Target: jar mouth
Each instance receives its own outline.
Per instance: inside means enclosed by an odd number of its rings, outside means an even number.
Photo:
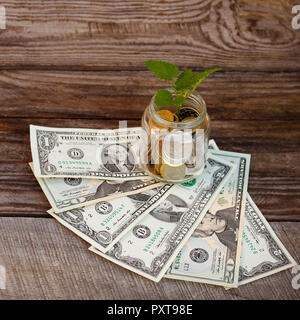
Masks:
[[[154,104],[155,95],[152,97],[149,108],[151,116],[155,121],[167,127],[176,128],[178,129],[183,128],[181,129],[193,128],[197,126],[204,121],[206,113],[206,106],[205,102],[202,97],[198,94],[191,94],[186,100],[184,104],[180,108],[190,108],[199,115],[193,119],[185,121],[186,122],[174,121],[168,120],[160,116],[157,111],[168,108],[169,107],[163,107],[160,109]],[[168,90],[172,92],[171,89],[166,89]]]

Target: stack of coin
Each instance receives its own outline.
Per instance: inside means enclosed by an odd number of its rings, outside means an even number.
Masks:
[[[149,118],[149,125],[151,137],[151,145],[148,150],[147,158],[148,162],[147,166],[150,172],[156,176],[160,176],[164,179],[171,181],[181,180],[190,174],[190,170],[196,168],[190,162],[195,159],[193,144],[194,131],[189,137],[182,132],[170,127],[165,127],[160,123],[156,123],[153,119]],[[157,113],[163,119],[174,122],[187,122],[195,119],[198,115],[194,109],[190,108],[182,108],[179,117],[176,113],[166,109],[158,110]]]

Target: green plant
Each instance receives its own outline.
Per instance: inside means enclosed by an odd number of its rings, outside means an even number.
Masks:
[[[168,90],[158,90],[155,96],[155,105],[164,107],[176,105],[177,109],[177,115],[179,116],[181,107],[185,101],[196,89],[199,85],[206,77],[214,72],[221,70],[221,68],[215,68],[211,69],[198,73],[194,73],[189,69],[184,70],[178,77],[175,81],[175,79],[179,72],[179,68],[172,64],[167,62],[154,60],[144,61],[148,69],[154,73],[158,78],[165,80],[169,82],[173,90],[173,94]]]

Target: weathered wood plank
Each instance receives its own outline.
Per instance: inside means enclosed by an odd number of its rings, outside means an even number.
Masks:
[[[253,177],[250,175],[248,190],[256,204],[257,204],[269,221],[300,221],[300,177],[294,177],[285,178],[281,177]],[[267,162],[264,166],[268,166]]]
[[[166,81],[158,80],[152,73],[145,71],[104,71],[100,72],[66,71],[30,71],[0,71],[0,117],[27,117],[31,118],[44,117],[48,118],[125,119],[139,119],[150,100],[157,90],[168,85]],[[199,91],[206,101],[209,114],[213,120],[253,119],[264,120],[268,119],[279,120],[293,120],[300,119],[300,72],[219,72],[212,75],[201,84]]]
[[[197,67],[207,67],[218,66],[232,69],[257,70],[295,70],[300,68],[299,47],[299,32],[291,28],[291,6],[298,1],[219,0],[209,1],[204,0],[164,1],[113,1],[108,2],[102,1],[67,0],[59,1],[50,0],[46,3],[40,0],[5,0],[0,3],[7,8],[7,30],[0,30],[0,66],[5,69],[18,67],[35,68],[112,69],[144,68],[143,61],[150,58],[168,60],[182,66]]]
[[[111,299],[115,300],[124,299],[201,299],[300,299],[300,292],[292,288],[291,281],[292,277],[291,270],[285,271],[243,286],[239,288],[226,291],[222,288],[202,284],[164,279],[157,283],[153,282],[124,269],[88,251],[88,245],[65,228],[52,219],[26,218],[0,218],[0,242],[6,244],[0,247],[0,264],[5,266],[7,274],[6,290],[0,290],[0,299]],[[273,228],[296,261],[300,261],[300,223],[271,223]],[[131,288],[125,291],[124,288]]]

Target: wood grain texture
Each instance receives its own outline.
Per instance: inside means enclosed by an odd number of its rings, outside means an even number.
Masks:
[[[291,8],[297,1],[222,0],[146,1],[99,1],[77,0],[50,1],[34,0],[29,2],[24,0],[5,0],[0,3],[7,8],[7,30],[0,30],[0,65],[1,69],[14,68],[33,68],[95,70],[112,69],[124,70],[133,69],[144,69],[144,59],[164,59],[182,66],[197,68],[205,68],[215,66],[231,69],[248,70],[300,70],[299,42],[300,34],[291,28]]]
[[[212,75],[201,84],[200,91],[206,102],[212,120],[212,135],[221,149],[252,154],[249,189],[251,196],[268,220],[279,221],[270,223],[296,261],[300,261],[300,31],[291,29],[292,6],[300,3],[295,0],[206,0],[102,1],[80,0],[5,0],[0,3],[6,7],[7,30],[0,30],[0,245],[0,265],[5,265],[7,272],[7,290],[0,290],[0,299],[232,299],[300,299],[300,291],[292,289],[291,280],[293,276],[289,270],[230,291],[211,286],[165,279],[156,284],[117,266],[88,251],[88,245],[45,213],[50,207],[27,163],[31,160],[29,140],[29,124],[63,127],[102,128],[116,128],[120,119],[130,119],[127,126],[140,126],[140,118],[152,95],[166,84],[145,71],[144,61],[148,59],[166,60],[185,68],[189,67],[196,71],[215,66],[223,67],[223,71]]]
[[[145,108],[156,91],[168,85],[166,81],[158,80],[151,72],[141,71],[105,71],[99,72],[73,71],[27,71],[0,71],[0,117],[54,118],[117,119],[140,119]],[[209,114],[213,120],[247,120],[251,119],[264,120],[268,119],[277,120],[300,120],[300,72],[226,72],[222,71],[214,74],[207,78],[200,86],[198,90],[206,101]]]
[[[202,284],[164,279],[157,284],[120,267],[88,251],[88,244],[52,219],[26,218],[1,218],[0,220],[0,242],[6,245],[0,247],[0,263],[6,267],[7,275],[6,290],[0,290],[0,299],[130,299],[218,299],[283,299],[300,299],[300,292],[292,288],[291,281],[292,277],[291,270],[287,270],[236,289],[226,291],[222,288]],[[273,228],[296,261],[300,262],[300,223],[271,223]]]

